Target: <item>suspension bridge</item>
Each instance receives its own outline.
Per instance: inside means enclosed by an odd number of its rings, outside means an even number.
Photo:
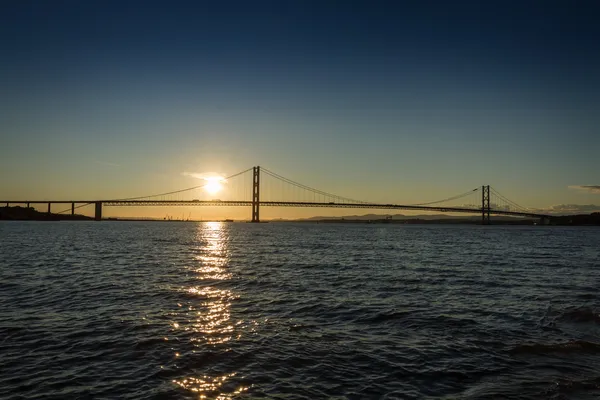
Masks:
[[[47,212],[50,213],[52,204],[70,204],[70,208],[59,212],[74,214],[77,208],[93,205],[95,220],[102,220],[103,207],[146,206],[176,206],[251,207],[251,222],[260,222],[260,207],[309,207],[400,210],[480,214],[482,224],[490,224],[491,215],[538,218],[543,222],[550,220],[550,216],[538,210],[523,207],[505,197],[489,185],[484,185],[460,194],[439,200],[413,204],[384,204],[353,199],[333,194],[304,185],[259,166],[256,166],[217,181],[222,190],[211,195],[219,198],[207,198],[210,194],[206,190],[209,183],[174,191],[145,196],[116,199],[92,200],[2,200],[0,204],[5,203],[7,207],[13,204],[26,204],[28,208],[33,204],[47,204]]]

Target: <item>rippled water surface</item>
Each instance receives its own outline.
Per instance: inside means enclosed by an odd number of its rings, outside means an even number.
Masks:
[[[0,222],[0,398],[107,399],[233,399],[242,398],[306,399],[515,398],[591,399],[600,398],[600,230],[596,228],[283,224],[103,222]]]

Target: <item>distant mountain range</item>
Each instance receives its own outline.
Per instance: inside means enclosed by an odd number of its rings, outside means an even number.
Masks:
[[[454,216],[443,214],[406,215],[401,214],[367,214],[363,215],[352,215],[340,217],[338,216],[318,216],[307,218],[296,219],[296,221],[306,221],[329,220],[382,220],[391,217],[392,220],[401,220],[414,219],[429,220],[452,219],[462,219],[460,220],[471,219],[477,220],[481,219],[481,215],[468,215]]]
[[[467,224],[478,223],[481,219],[481,215],[461,215],[457,216],[444,214],[415,215],[393,214],[367,214],[363,215],[353,215],[340,217],[326,216],[320,216],[291,220],[287,221],[308,222],[334,222],[338,221],[351,222],[390,223],[414,223]],[[600,225],[600,212],[595,212],[590,214],[585,214],[554,216],[548,221],[550,225]],[[537,224],[538,220],[535,218],[528,218],[505,216],[492,216],[492,224],[524,225]],[[286,220],[273,220],[273,222]]]

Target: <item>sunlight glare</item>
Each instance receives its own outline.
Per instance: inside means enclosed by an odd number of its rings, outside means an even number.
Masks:
[[[222,190],[223,188],[222,182],[225,180],[221,177],[211,177],[209,178],[204,178],[207,182],[204,186],[204,190],[205,190],[210,194],[215,194]]]

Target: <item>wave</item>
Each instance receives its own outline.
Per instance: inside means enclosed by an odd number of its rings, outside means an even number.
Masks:
[[[592,390],[600,390],[600,377],[595,378],[580,380],[560,380],[557,384],[557,390],[563,393],[574,392],[583,390],[587,391]]]
[[[400,319],[410,316],[414,312],[408,311],[394,311],[390,312],[384,312],[378,313],[370,317],[359,320],[359,322],[372,323],[380,323],[393,320]]]
[[[592,309],[588,308],[579,308],[572,310],[568,311],[559,316],[559,320],[567,321],[580,322],[592,322],[600,325],[600,314],[596,311]]]
[[[580,352],[591,353],[600,353],[600,343],[592,342],[581,340],[574,340],[566,342],[551,344],[545,344],[539,343],[519,345],[513,348],[508,352],[511,354],[536,354],[559,353],[576,353]]]

